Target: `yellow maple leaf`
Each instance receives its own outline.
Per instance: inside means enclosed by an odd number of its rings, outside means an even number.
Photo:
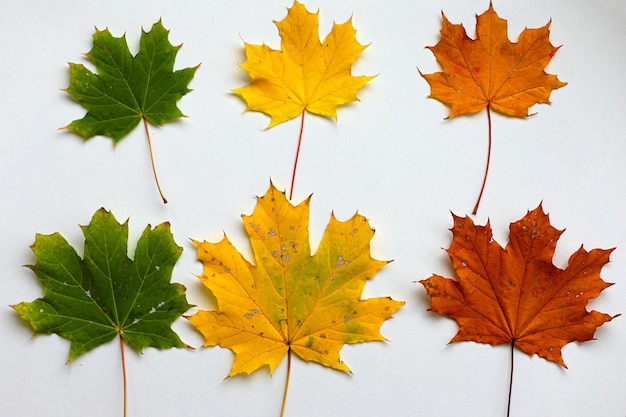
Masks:
[[[375,76],[351,76],[351,66],[366,47],[356,40],[356,32],[352,25],[351,19],[342,24],[335,23],[331,31],[321,43],[318,28],[318,12],[310,14],[301,3],[295,1],[284,20],[275,23],[281,38],[281,50],[275,50],[265,45],[254,45],[245,43],[246,60],[241,66],[253,80],[249,85],[232,90],[246,101],[248,110],[263,112],[272,118],[268,128],[298,116],[306,110],[318,115],[337,118],[335,107],[358,100],[356,92]]]
[[[266,365],[272,373],[284,356],[293,353],[306,361],[312,361],[337,370],[351,372],[341,360],[339,353],[344,344],[386,340],[378,330],[384,322],[405,303],[385,297],[360,300],[365,283],[389,262],[374,259],[369,255],[370,241],[374,233],[367,219],[357,213],[348,221],[339,221],[332,215],[316,253],[311,255],[308,231],[310,197],[295,207],[286,198],[285,194],[271,185],[265,196],[257,198],[257,204],[252,215],[242,217],[254,254],[255,264],[248,262],[225,236],[219,243],[194,242],[204,269],[200,279],[217,299],[218,311],[199,311],[188,319],[205,337],[204,346],[222,346],[236,353],[229,377],[241,373],[251,373]]]

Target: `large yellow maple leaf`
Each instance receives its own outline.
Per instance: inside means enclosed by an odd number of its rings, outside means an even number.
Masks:
[[[316,253],[311,255],[308,231],[310,197],[295,207],[287,200],[285,194],[271,185],[265,196],[257,198],[257,204],[252,215],[242,215],[244,225],[252,246],[255,264],[248,262],[225,236],[219,243],[194,242],[198,252],[198,258],[203,264],[203,274],[199,277],[205,286],[209,288],[217,300],[217,311],[199,311],[188,319],[205,337],[204,346],[221,346],[234,352],[235,356],[230,375],[249,373],[267,365],[272,373],[285,355],[293,353],[306,361],[312,361],[337,370],[349,372],[349,368],[341,361],[339,353],[344,344],[385,340],[378,328],[405,303],[385,297],[360,300],[365,283],[389,262],[372,259],[370,255],[370,241],[374,233],[367,219],[357,213],[348,221],[339,221],[332,215]]]
[[[232,90],[246,101],[248,110],[263,112],[271,117],[269,128],[298,116],[306,110],[317,115],[336,118],[336,107],[358,100],[356,94],[358,90],[374,77],[370,76],[351,76],[351,66],[366,47],[356,40],[356,32],[352,24],[351,19],[342,24],[335,23],[330,33],[320,42],[318,27],[318,12],[310,14],[302,3],[295,1],[284,20],[275,23],[281,38],[281,50],[275,50],[265,45],[256,45],[245,43],[246,60],[241,66],[253,80],[249,85]]]

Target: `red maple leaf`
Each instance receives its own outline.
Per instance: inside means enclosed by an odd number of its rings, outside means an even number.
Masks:
[[[535,354],[566,367],[561,355],[561,347],[573,341],[583,342],[593,339],[596,328],[615,317],[595,311],[587,312],[586,307],[589,300],[598,296],[600,292],[611,285],[600,278],[600,269],[606,264],[613,249],[595,249],[588,251],[581,246],[569,259],[567,268],[561,269],[553,265],[552,259],[558,239],[563,231],[553,228],[541,205],[520,220],[510,225],[509,243],[504,249],[493,239],[490,226],[476,226],[469,217],[454,216],[453,239],[448,253],[459,280],[455,280],[436,275],[421,281],[432,300],[430,310],[447,316],[459,323],[459,331],[450,342],[472,341],[494,345],[511,344],[529,355]]]

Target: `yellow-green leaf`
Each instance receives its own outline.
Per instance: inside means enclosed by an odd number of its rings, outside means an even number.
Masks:
[[[235,358],[230,374],[249,373],[267,365],[271,373],[290,350],[304,360],[315,362],[334,369],[350,372],[349,368],[340,359],[339,350],[346,344],[386,340],[379,331],[380,325],[404,304],[388,297],[360,299],[364,285],[388,262],[373,259],[370,254],[370,242],[374,233],[367,219],[357,213],[348,221],[339,221],[332,215],[315,255],[311,255],[308,228],[310,198],[294,207],[283,194],[271,185],[265,196],[258,198],[256,207],[251,216],[242,216],[254,255],[254,264],[247,261],[225,236],[219,243],[195,242],[198,252],[198,258],[204,265],[203,275],[199,277],[217,299],[218,307],[217,311],[200,311],[190,317],[190,321],[205,336],[204,346],[221,346],[235,352]]]

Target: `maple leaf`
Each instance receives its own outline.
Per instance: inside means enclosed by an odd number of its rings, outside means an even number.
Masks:
[[[479,111],[487,107],[489,131],[489,149],[483,184],[473,213],[476,213],[484,188],[488,172],[491,146],[491,109],[513,117],[526,117],[530,106],[541,103],[549,103],[550,92],[568,84],[558,80],[557,76],[545,73],[544,69],[559,48],[552,45],[549,39],[549,23],[538,29],[523,29],[516,43],[510,42],[507,35],[507,21],[499,17],[490,3],[488,10],[476,17],[476,39],[469,38],[462,24],[451,24],[442,12],[443,25],[441,31],[441,39],[435,46],[429,47],[444,70],[431,74],[420,74],[429,84],[431,88],[430,98],[434,98],[451,107],[448,118]]]
[[[431,97],[443,102],[451,107],[449,118],[468,113],[476,112],[488,106],[495,110],[511,116],[526,117],[530,106],[540,103],[548,103],[551,91],[567,85],[559,80],[557,76],[545,73],[544,69],[559,48],[552,45],[549,40],[549,23],[538,29],[523,29],[517,43],[510,42],[507,35],[507,21],[499,17],[491,4],[487,11],[477,16],[476,32],[477,36],[475,40],[468,37],[462,24],[451,24],[442,12],[443,25],[440,40],[434,47],[429,47],[443,68],[443,72],[422,75],[431,87]]]
[[[31,302],[23,302],[13,307],[21,317],[32,325],[36,334],[48,334],[55,333],[71,342],[68,362],[119,335],[122,354],[122,364],[124,368],[124,342],[138,352],[149,346],[161,349],[186,346],[170,327],[171,323],[191,307],[186,300],[184,286],[170,283],[172,270],[182,251],[174,242],[168,223],[163,223],[152,229],[148,225],[137,243],[134,260],[128,259],[127,250],[128,222],[120,225],[110,212],[100,208],[94,215],[89,225],[81,227],[85,238],[84,255],[82,259],[60,234],[38,235],[32,249],[36,256],[36,263],[28,266],[36,275],[44,290],[44,296]],[[126,399],[126,382],[124,369],[124,398]]]
[[[332,215],[316,253],[311,255],[308,233],[309,198],[295,207],[287,200],[284,194],[271,185],[265,196],[257,198],[257,204],[253,214],[241,216],[254,253],[255,264],[251,264],[242,256],[225,236],[219,243],[194,242],[204,269],[200,280],[217,297],[218,311],[199,311],[188,319],[205,336],[204,346],[220,346],[231,350],[236,354],[229,377],[240,373],[251,373],[266,365],[272,372],[287,353],[290,362],[292,352],[305,361],[312,361],[337,370],[349,372],[347,365],[340,360],[339,350],[345,344],[385,340],[379,331],[380,325],[405,303],[386,297],[361,300],[360,296],[366,282],[388,263],[370,258],[369,243],[374,233],[367,219],[357,214],[347,221],[339,221]]]
[[[150,346],[162,349],[186,346],[169,327],[173,321],[191,307],[186,301],[183,285],[169,283],[174,265],[180,256],[182,248],[176,245],[171,234],[169,223],[163,223],[152,229],[148,225],[137,243],[134,260],[128,259],[127,250],[128,222],[120,225],[109,211],[100,208],[94,215],[89,225],[82,228],[85,239],[83,260],[60,234],[38,235],[32,249],[36,256],[37,262],[29,267],[36,275],[44,290],[44,297],[29,303],[20,303],[14,307],[22,318],[30,322],[36,333],[55,333],[71,341],[68,362],[80,355],[112,339],[119,334],[131,348],[141,352],[144,347]]]
[[[600,270],[609,260],[612,250],[595,249],[588,251],[581,246],[570,258],[566,269],[560,269],[551,263],[557,242],[562,232],[551,226],[548,217],[540,205],[520,220],[510,225],[509,243],[504,249],[493,240],[490,226],[476,226],[469,217],[462,218],[454,215],[453,239],[448,252],[459,281],[436,275],[421,281],[433,302],[429,310],[448,316],[459,324],[459,331],[450,342],[472,341],[494,345],[511,344],[529,355],[534,354],[565,367],[561,352],[563,346],[573,341],[584,342],[592,339],[597,327],[611,320],[612,316],[595,311],[587,312],[586,307],[589,300],[598,296],[602,290],[611,285],[600,278]]]
[[[275,22],[281,38],[281,50],[274,50],[265,45],[254,45],[245,43],[246,61],[240,66],[252,77],[252,84],[232,90],[245,100],[250,110],[263,112],[271,117],[270,127],[294,118],[306,110],[318,115],[336,118],[336,107],[357,100],[356,92],[374,77],[370,76],[351,76],[351,66],[366,47],[357,41],[351,19],[342,24],[335,23],[331,31],[321,43],[318,31],[318,12],[310,14],[301,3],[295,1],[285,18],[279,22]]]
[[[184,116],[175,103],[191,90],[187,87],[199,66],[173,71],[175,58],[180,46],[172,46],[168,39],[168,32],[159,21],[153,25],[149,32],[142,31],[139,52],[133,57],[130,52],[124,36],[117,38],[112,36],[108,29],[101,31],[96,29],[93,39],[93,47],[86,56],[96,67],[98,74],[94,73],[81,64],[70,63],[70,84],[66,91],[89,111],[84,117],[69,124],[66,128],[87,139],[97,135],[109,136],[116,144],[129,133],[143,120],[148,140],[155,179],[162,198],[167,203],[159,186],[153,159],[148,124],[160,125]]]
[[[337,119],[336,107],[358,100],[356,92],[375,76],[351,76],[351,66],[367,46],[359,44],[351,19],[341,24],[334,23],[332,30],[321,43],[318,28],[318,12],[310,14],[302,3],[295,1],[284,20],[275,23],[281,38],[281,50],[275,50],[265,45],[256,45],[244,43],[246,60],[241,66],[253,80],[249,85],[232,90],[247,102],[247,110],[263,112],[271,117],[269,128],[301,115],[302,119],[298,147],[299,152],[301,142],[305,111],[322,116]],[[297,164],[297,153],[293,172],[294,179]],[[290,198],[293,190],[293,177]]]

